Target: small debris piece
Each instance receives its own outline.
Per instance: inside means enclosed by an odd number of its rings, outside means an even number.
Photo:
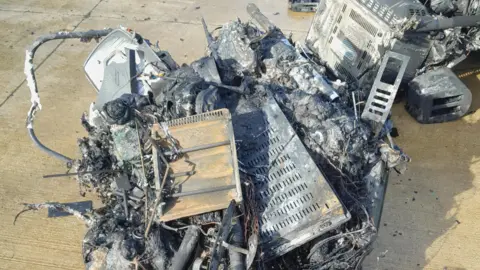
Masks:
[[[118,160],[126,161],[139,160],[140,158],[140,146],[138,142],[138,136],[136,130],[126,125],[111,125],[111,131],[113,142],[115,149],[115,154]]]
[[[24,209],[17,214],[14,219],[13,224],[15,225],[16,221],[21,214],[25,212],[33,210],[48,209],[52,208],[53,209],[58,209],[56,210],[67,212],[73,215],[84,222],[88,226],[90,226],[94,224],[94,220],[78,211],[71,208],[63,204],[55,203],[47,203],[33,204],[29,204],[25,203],[24,205]]]
[[[415,201],[416,200],[415,197],[412,197],[412,201]]]
[[[457,219],[455,220],[457,224],[461,224],[461,222]]]
[[[399,136],[398,129],[395,127],[394,126],[391,130],[390,135],[392,138],[395,138]]]
[[[384,226],[387,226],[387,223],[384,223]]]
[[[281,13],[277,12],[274,12],[273,15],[279,15]]]
[[[143,198],[144,194],[144,192],[140,189],[137,187],[135,187],[132,191],[132,195],[136,197],[137,198]]]
[[[63,203],[62,205],[71,209],[77,211],[82,214],[84,214],[91,210],[92,210],[93,205],[92,201],[80,201],[82,202]],[[48,217],[61,217],[68,216],[72,215],[72,213],[56,208],[48,208]],[[58,204],[57,202],[53,202],[54,204]]]
[[[196,6],[195,9],[198,10],[202,7],[199,6]]]
[[[418,191],[414,191],[415,194],[418,194]]]

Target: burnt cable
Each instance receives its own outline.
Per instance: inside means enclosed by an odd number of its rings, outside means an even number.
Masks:
[[[35,77],[33,61],[36,50],[43,44],[52,40],[77,38],[84,42],[90,41],[92,39],[98,39],[109,34],[113,29],[105,29],[103,30],[91,30],[84,32],[70,32],[64,31],[40,36],[34,42],[26,51],[26,55],[24,72],[26,76],[26,81],[30,90],[31,98],[31,106],[27,114],[26,124],[28,131],[30,137],[36,146],[48,154],[69,164],[74,160],[53,150],[41,143],[36,136],[33,127],[35,115],[41,108],[40,99],[37,84]]]

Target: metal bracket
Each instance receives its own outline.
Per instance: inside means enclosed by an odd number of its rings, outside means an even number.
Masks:
[[[365,107],[362,114],[361,118],[365,120],[371,120],[382,125],[387,118],[393,104],[397,92],[404,75],[410,57],[405,55],[390,51],[387,51],[384,56],[371,90]],[[398,70],[393,84],[381,81],[388,63],[392,60],[392,58],[401,62],[401,64]],[[390,73],[393,70],[389,69]]]

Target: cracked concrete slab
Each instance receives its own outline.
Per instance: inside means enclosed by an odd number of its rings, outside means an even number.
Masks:
[[[139,21],[154,21],[160,28],[169,23],[188,24],[201,25],[200,19],[202,15],[207,23],[215,27],[236,19],[237,17],[245,21],[251,20],[246,10],[246,5],[252,1],[245,0],[235,1],[179,0],[150,1],[146,0],[133,1],[123,0],[114,0],[115,4],[110,0],[103,0],[92,13],[92,17],[103,17]],[[286,1],[272,3],[269,1],[260,1],[257,5],[272,21],[286,33],[293,32],[302,33],[306,33],[313,17],[312,14],[301,14],[288,12],[287,7],[288,2]]]
[[[113,28],[121,26],[132,28],[153,43],[158,42],[161,49],[168,50],[179,64],[184,63],[188,63],[205,55],[207,43],[201,23],[187,24],[180,22],[171,22],[165,23],[154,20],[156,19],[138,21],[134,21],[123,18],[109,18],[96,16],[97,8],[90,18],[81,25],[81,29],[99,29],[105,27],[111,27]],[[296,31],[292,33],[295,38],[299,39],[306,34],[303,32]],[[209,24],[209,28],[212,30],[217,26]]]
[[[476,191],[480,184],[480,144],[477,139],[480,129],[480,98],[479,77],[473,76],[462,79],[473,92],[472,113],[459,120],[447,123],[427,125],[420,125],[404,111],[403,104],[397,104],[393,109],[393,119],[401,134],[395,140],[412,159],[404,175],[391,174],[384,207],[379,237],[374,245],[375,249],[364,263],[365,269],[478,269],[480,265],[476,255],[480,252],[480,248],[477,244],[480,237],[480,222],[477,217],[480,213],[479,201],[480,197]]]
[[[19,1],[13,0],[3,0],[0,4],[0,11],[13,11],[22,12],[24,16],[28,16],[29,13],[43,13],[57,15],[84,15],[90,11],[100,0],[69,1],[57,0],[50,1],[34,0]]]

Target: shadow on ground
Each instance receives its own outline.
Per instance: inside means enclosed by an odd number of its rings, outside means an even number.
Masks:
[[[399,131],[400,136],[395,139],[397,144],[413,159],[404,175],[391,174],[383,212],[383,217],[378,240],[375,244],[375,249],[364,264],[364,269],[470,269],[480,267],[475,261],[479,250],[474,230],[479,224],[475,217],[478,207],[475,191],[480,179],[480,146],[478,142],[478,135],[480,131],[480,78],[474,74],[462,79],[472,91],[473,97],[471,113],[460,120],[448,123],[425,125],[417,123],[404,109],[404,104],[396,104],[393,109],[394,122]]]

